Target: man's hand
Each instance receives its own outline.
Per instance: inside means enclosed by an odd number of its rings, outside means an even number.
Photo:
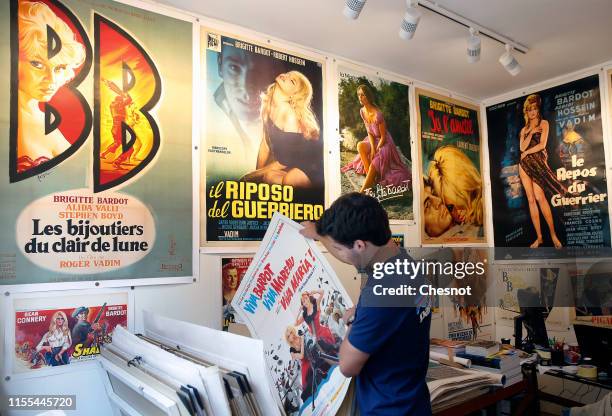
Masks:
[[[344,322],[347,323],[351,320],[352,320],[355,312],[355,306],[352,307],[346,310],[342,318],[343,318]]]
[[[302,235],[307,238],[318,240],[320,236],[318,234],[316,230],[316,226],[314,222],[310,221],[305,221],[300,223],[304,228],[299,231],[301,235]]]

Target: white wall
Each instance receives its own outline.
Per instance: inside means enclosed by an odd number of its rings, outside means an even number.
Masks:
[[[142,331],[142,310],[149,310],[173,318],[220,329],[221,321],[221,301],[220,256],[213,254],[200,254],[200,278],[196,283],[148,286],[135,286],[134,294],[135,331]],[[0,380],[0,397],[9,394],[40,394],[44,393],[67,394],[78,394],[76,414],[90,416],[111,414],[110,408],[99,373],[95,371],[96,365],[92,363],[70,366],[67,372],[60,375],[43,378]],[[335,60],[328,60],[327,120],[328,148],[331,152],[327,161],[327,166],[332,169],[338,169],[339,149],[334,144],[334,129],[337,124],[337,106],[334,86],[329,84],[329,75],[334,75]],[[327,254],[328,259],[353,300],[357,301],[359,281],[354,268],[340,263],[334,258]],[[404,233],[407,247],[420,245],[418,221],[414,225],[392,225],[393,233]],[[429,85],[407,80],[411,87],[411,105],[412,137],[416,138],[416,126],[414,94],[415,85],[443,94],[448,93]],[[492,244],[490,192],[488,162],[484,162],[483,173],[486,182],[487,220],[489,240]],[[267,39],[264,35],[251,33],[246,30],[217,22],[211,22],[226,31],[237,34],[248,33],[250,38]],[[432,324],[431,336],[443,337],[445,333],[440,316],[436,316]],[[496,339],[512,336],[512,329],[500,326],[496,331]],[[576,339],[572,331],[568,333],[559,333],[557,337],[565,337],[566,341]],[[0,414],[32,414],[29,412],[14,412],[8,413],[6,408],[0,407]],[[3,335],[6,317],[0,316],[0,335]],[[412,160],[417,160],[416,146],[413,138],[412,151]],[[486,157],[486,130],[483,128],[483,151]],[[418,186],[416,186],[414,198],[416,209],[419,199]],[[331,188],[330,197],[337,195],[338,183]],[[418,170],[414,162],[413,177],[419,178]],[[0,342],[0,357],[4,357],[4,344]],[[4,360],[0,360],[0,374],[4,373]],[[6,405],[6,400],[0,400],[1,405]],[[156,5],[150,8],[160,10]],[[395,74],[393,78],[402,78]],[[232,256],[229,252],[223,256]],[[6,297],[1,295],[3,303]],[[469,102],[465,97],[458,97]],[[418,211],[415,216],[418,220]]]

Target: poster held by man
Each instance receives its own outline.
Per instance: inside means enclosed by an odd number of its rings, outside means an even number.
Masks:
[[[308,240],[300,234],[300,225],[277,213],[273,218],[257,253],[253,259],[231,303],[240,318],[247,326],[252,336],[263,340],[265,356],[271,384],[275,387],[278,401],[288,415],[318,415],[335,414],[345,395],[350,381],[341,374],[339,366],[339,349],[346,326],[342,318],[353,305],[350,298],[329,264],[312,240]]]

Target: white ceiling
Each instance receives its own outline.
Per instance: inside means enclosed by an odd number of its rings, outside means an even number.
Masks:
[[[156,0],[162,3],[251,29],[284,40],[367,64],[439,86],[475,99],[482,100],[604,62],[612,60],[612,0],[437,0],[439,5],[525,45],[531,50],[525,55],[514,52],[523,69],[517,77],[510,76],[497,61],[504,50],[503,45],[483,37],[481,61],[475,64],[468,64],[465,57],[467,29],[422,8],[423,16],[414,38],[406,43],[398,37],[399,25],[406,7],[406,0],[368,0],[358,20],[350,22],[342,14],[344,0]]]

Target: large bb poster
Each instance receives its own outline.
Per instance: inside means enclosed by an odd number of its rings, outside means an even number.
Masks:
[[[386,209],[390,220],[413,220],[412,165],[410,143],[410,131],[408,86],[400,83],[346,68],[338,68],[338,98],[341,141],[340,145],[342,193],[355,192],[363,192],[378,199]]]
[[[282,215],[276,214],[231,304],[242,320],[247,325],[252,336],[263,340],[266,360],[272,385],[276,388],[279,401],[287,414],[312,415],[332,415],[336,413],[348,388],[349,382],[340,372],[338,364],[339,347],[346,330],[343,316],[352,303],[330,265],[312,240],[307,240],[299,234],[300,226]]]
[[[417,90],[417,114],[419,145],[420,168],[422,173],[421,185],[422,244],[471,243],[486,243],[484,220],[484,188],[482,176],[482,153],[478,107],[470,104],[422,90]]]
[[[323,104],[323,69],[321,63],[247,41],[202,30],[202,53],[205,59],[205,118],[203,162],[202,167],[206,175],[202,198],[205,205],[201,211],[202,234],[207,242],[232,241],[260,241],[274,212],[279,212],[297,221],[318,219],[322,213],[325,194],[323,152],[324,147]]]
[[[487,117],[495,247],[610,247],[610,236],[599,83],[599,77],[595,75],[487,107]]]
[[[0,5],[0,32],[7,41],[1,49],[7,59],[0,64],[1,99],[0,104],[0,157],[4,178],[0,183],[3,205],[0,214],[0,284],[15,284],[68,281],[192,276],[192,133],[191,129],[192,23],[104,0],[84,2],[71,0],[11,0]]]

